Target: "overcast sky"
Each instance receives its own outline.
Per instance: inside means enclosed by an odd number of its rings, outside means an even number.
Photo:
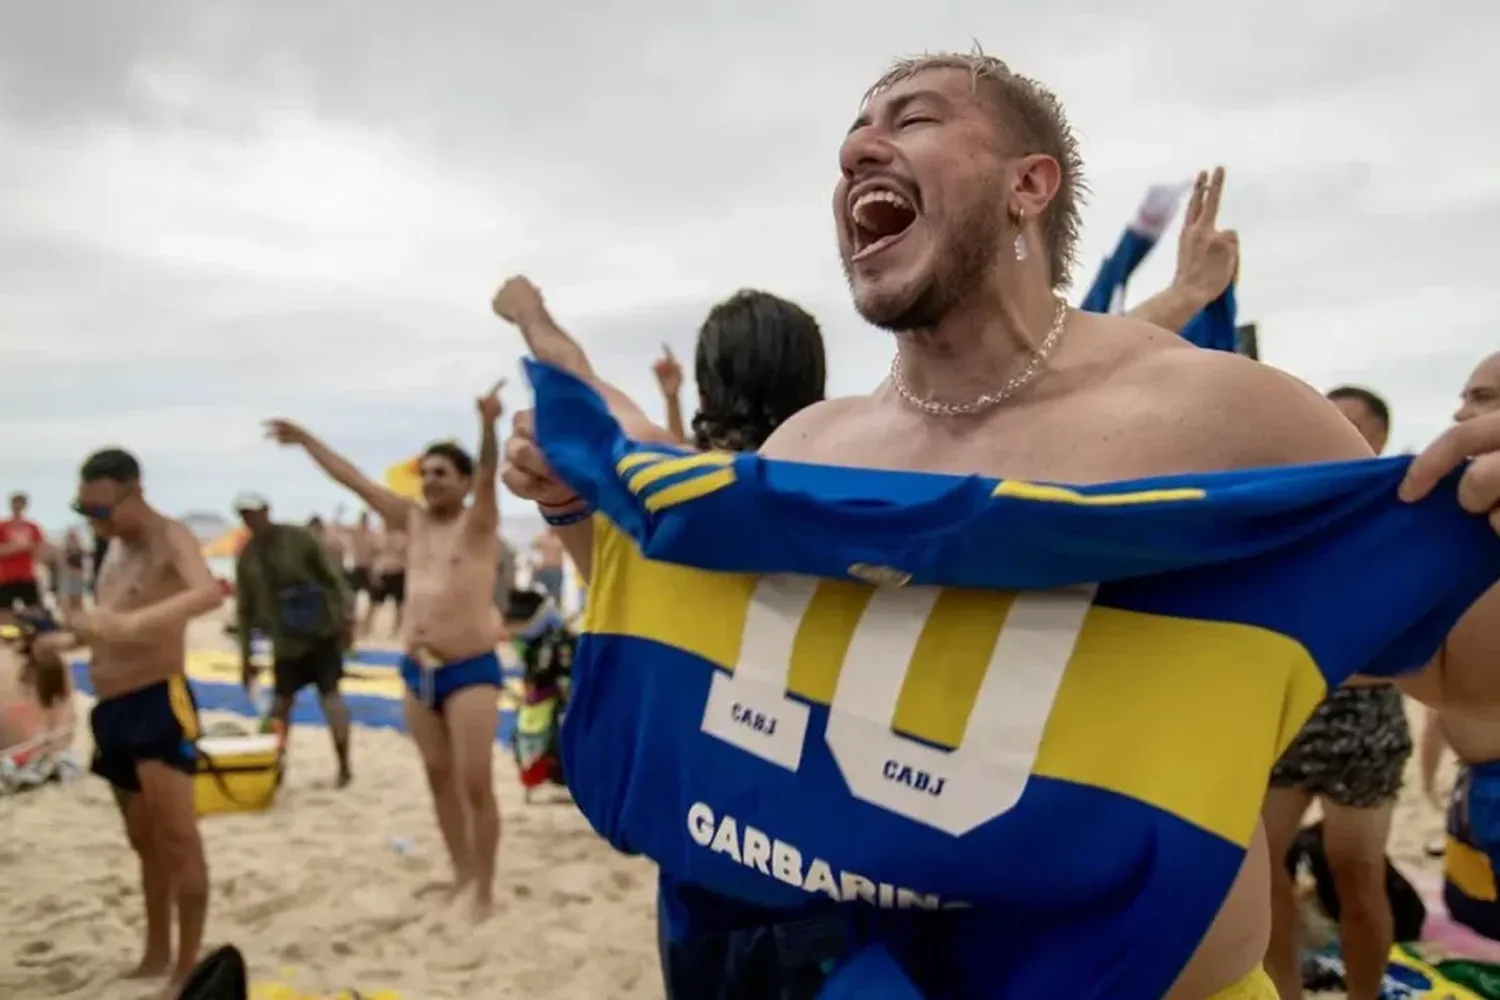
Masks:
[[[832,392],[866,392],[885,374],[890,341],[854,316],[837,263],[829,206],[839,142],[865,88],[892,56],[981,44],[1059,91],[1082,138],[1091,187],[1080,285],[1112,245],[1147,186],[1223,161],[1231,171],[1223,218],[1241,231],[1243,318],[1260,321],[1263,357],[1325,389],[1341,381],[1369,384],[1393,402],[1396,446],[1422,445],[1445,425],[1471,364],[1497,344],[1500,150],[1490,98],[1500,91],[1500,5],[1452,2],[1452,18],[1403,0],[1271,0],[1256,4],[1062,2],[1024,5],[962,0],[922,8],[893,0],[559,5],[373,0],[56,0],[8,5],[0,41],[0,320],[5,350],[0,401],[4,489],[27,489],[44,524],[65,521],[78,461],[98,445],[122,443],[142,457],[150,493],[167,510],[224,509],[239,488],[263,489],[286,517],[331,510],[343,497],[301,457],[261,441],[262,418],[292,416],[375,473],[437,436],[475,437],[472,396],[501,374],[517,375],[518,337],[488,314],[488,295],[507,273],[528,273],[606,374],[659,412],[649,366],[664,340],[686,359],[706,307],[741,286],[759,286],[798,300],[820,317],[829,343]],[[1175,230],[1132,284],[1136,302],[1170,277]]]

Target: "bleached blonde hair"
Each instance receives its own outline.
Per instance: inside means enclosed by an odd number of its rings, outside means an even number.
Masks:
[[[1081,228],[1081,205],[1088,195],[1078,141],[1057,95],[1036,80],[1013,72],[1003,60],[985,54],[977,44],[969,53],[941,52],[896,60],[865,94],[865,102],[884,90],[926,71],[952,69],[968,72],[976,92],[982,90],[995,106],[1009,151],[1019,156],[1040,153],[1050,156],[1060,165],[1059,189],[1040,217],[1054,288],[1069,285]]]

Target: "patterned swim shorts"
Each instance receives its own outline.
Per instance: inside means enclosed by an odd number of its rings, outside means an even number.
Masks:
[[[1271,787],[1298,788],[1346,807],[1375,808],[1395,798],[1401,786],[1403,769],[1413,747],[1402,694],[1396,686],[1386,685],[1337,688],[1317,709],[1272,770]]]

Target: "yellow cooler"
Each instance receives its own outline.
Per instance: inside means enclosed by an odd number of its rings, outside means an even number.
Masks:
[[[222,813],[264,811],[273,803],[281,776],[281,757],[278,738],[273,733],[240,736],[212,736],[200,738],[197,745],[200,752],[194,790],[196,812],[200,816]]]

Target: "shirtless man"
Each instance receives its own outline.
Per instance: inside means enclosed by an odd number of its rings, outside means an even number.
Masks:
[[[1271,858],[1285,858],[1314,799],[1321,805],[1326,854],[1338,895],[1340,937],[1347,993],[1354,1000],[1375,1000],[1380,991],[1396,930],[1386,888],[1387,844],[1405,766],[1413,748],[1402,692],[1395,684],[1350,685],[1330,692],[1273,768],[1263,814]],[[1302,996],[1296,884],[1285,865],[1271,866],[1273,901],[1272,942],[1266,964],[1283,1000]],[[1390,425],[1389,406],[1372,391],[1354,386],[1340,386],[1327,395],[1378,455],[1386,448]]]
[[[892,377],[872,394],[816,404],[782,425],[762,449],[765,455],[791,460],[1077,483],[1368,457],[1371,449],[1320,394],[1283,373],[1225,352],[1199,350],[1159,328],[1132,318],[1071,312],[1055,295],[1067,282],[1080,222],[1077,201],[1081,171],[1077,145],[1054,95],[986,56],[945,54],[899,63],[877,83],[839,151],[840,178],[833,199],[838,240],[856,307],[866,320],[896,334]],[[1275,989],[1260,970],[1269,937],[1269,875],[1264,833],[1259,830],[1222,908],[1168,995],[1170,1000],[1273,998]],[[1500,496],[1500,419],[1483,418],[1444,436],[1413,463],[1401,496],[1420,499],[1467,455],[1481,455],[1465,472],[1460,500],[1474,512],[1492,512]],[[530,414],[519,414],[502,477],[513,493],[539,503],[587,578],[592,530],[584,502],[554,476],[532,437]],[[635,407],[599,380],[555,325],[518,323],[537,355],[593,380],[630,435],[660,440]],[[1184,223],[1233,265],[1235,238],[1215,228],[1221,183],[1200,177]],[[1462,688],[1451,675],[1419,678],[1424,696],[1500,697],[1493,680],[1464,674]]]
[[[92,610],[76,609],[65,621],[65,630],[39,641],[49,657],[81,644],[91,650],[90,672],[98,701],[90,715],[96,748],[91,769],[111,784],[123,815],[128,839],[139,860],[145,912],[146,951],[131,977],[171,976],[163,997],[173,998],[196,964],[202,943],[208,902],[208,875],[194,807],[193,778],[196,768],[197,710],[184,674],[188,621],[220,607],[224,595],[202,557],[198,540],[186,526],[157,512],[144,500],[139,462],[125,450],[107,449],[90,456],[82,465],[75,511],[88,519],[95,534],[111,540],[96,577],[96,604]],[[179,934],[176,962],[172,960],[170,925],[174,904],[177,911]]]
[[[371,526],[368,511],[361,511],[355,525],[348,533],[348,547],[350,559],[350,567],[347,579],[353,600],[357,603],[362,593],[368,600],[366,615],[361,620],[361,636],[369,633],[373,613],[375,588],[374,565],[379,546],[378,535]]]
[[[1421,741],[1420,770],[1424,792],[1433,797],[1435,776],[1444,744],[1451,747],[1463,765],[1449,807],[1445,902],[1454,918],[1492,939],[1500,940],[1500,904],[1495,887],[1495,874],[1500,868],[1500,714],[1452,707],[1429,710]],[[1500,590],[1488,592],[1453,631],[1440,658],[1447,668],[1462,674],[1492,668],[1500,656]],[[1500,411],[1500,353],[1484,358],[1467,380],[1454,421],[1465,422]]]
[[[392,632],[400,635],[407,592],[407,575],[409,536],[404,522],[394,523],[386,519],[373,565],[374,583],[366,619],[366,632],[372,631],[376,611],[388,602],[394,606]]]
[[[476,402],[482,427],[478,463],[453,442],[428,447],[420,463],[424,505],[413,504],[374,482],[304,429],[284,419],[269,422],[270,435],[283,444],[301,446],[328,476],[355,493],[385,520],[388,533],[403,532],[410,538],[407,566],[408,608],[402,631],[406,722],[424,762],[439,824],[453,866],[455,895],[472,885],[476,918],[483,919],[493,910],[493,880],[501,823],[492,782],[492,759],[502,675],[495,647],[501,620],[492,600],[498,561],[498,515],[495,481],[499,455],[494,425],[502,410],[497,387]],[[472,488],[473,503],[464,504]]]
[[[338,525],[328,526],[319,515],[308,520],[307,529],[320,544],[327,555],[331,566],[341,572],[344,565],[346,554],[346,540]]]

